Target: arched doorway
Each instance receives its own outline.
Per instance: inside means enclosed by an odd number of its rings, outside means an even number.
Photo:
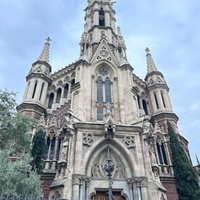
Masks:
[[[103,166],[107,163],[108,153],[109,148],[109,156],[112,161],[114,165],[114,169],[112,173],[113,184],[112,185],[113,191],[113,195],[116,200],[127,200],[130,195],[130,189],[127,180],[133,177],[134,168],[131,164],[129,156],[129,152],[125,150],[121,144],[117,139],[108,140],[104,138],[104,141],[100,141],[93,150],[92,148],[89,156],[88,154],[88,161],[86,167],[86,176],[90,178],[90,181],[87,188],[87,194],[89,194],[89,200],[108,200],[109,198],[106,192],[109,190],[107,189],[108,183],[108,179],[107,174]]]
[[[109,200],[108,193],[109,192],[101,191],[97,191],[96,194],[91,197],[90,200]],[[126,200],[126,198],[121,195],[121,192],[115,192],[114,190],[113,195],[114,199],[117,200]]]

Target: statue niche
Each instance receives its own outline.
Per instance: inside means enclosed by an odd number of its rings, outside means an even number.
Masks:
[[[68,140],[65,140],[63,143],[62,148],[62,149],[61,153],[62,151],[61,155],[61,159],[62,161],[66,161],[67,158],[68,148],[69,143]]]

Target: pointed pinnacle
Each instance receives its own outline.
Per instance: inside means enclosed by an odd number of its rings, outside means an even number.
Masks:
[[[49,56],[50,46],[50,42],[51,40],[49,36],[46,40],[46,43],[45,43],[42,51],[38,60],[47,62],[48,64],[49,60]]]
[[[117,30],[117,35],[122,37],[121,30],[121,29],[118,25]]]
[[[145,49],[145,50],[147,54],[146,53],[147,61],[147,73],[154,72],[152,71],[157,71],[157,69],[152,57],[150,53],[150,51],[148,47]]]

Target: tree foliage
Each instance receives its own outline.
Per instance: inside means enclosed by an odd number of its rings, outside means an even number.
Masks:
[[[189,200],[187,199],[194,200],[199,200],[200,198],[200,189],[198,183],[197,178],[192,166],[187,157],[185,152],[178,139],[172,127],[172,126],[169,121],[168,124],[168,131],[170,138],[170,144],[172,155],[172,159],[174,171],[174,173],[176,181],[177,190],[179,197],[180,200]]]
[[[34,118],[26,117],[16,112],[16,104],[15,97],[16,97],[15,93],[4,90],[0,90],[0,195],[14,197],[14,199],[19,198],[24,200],[27,195],[32,196],[37,196],[41,194],[40,184],[40,178],[38,174],[33,170],[30,164],[33,159],[30,155],[30,148],[31,140],[30,131],[37,125],[37,121]]]
[[[30,161],[32,159],[29,154],[25,153],[21,153],[19,156],[15,157],[11,156],[13,155],[13,149],[12,145],[9,145],[9,147],[3,151],[1,149],[0,154],[0,186],[1,184],[0,190],[0,194],[3,196],[13,197],[23,199],[28,196],[38,197],[41,195],[40,180],[38,175],[33,171],[31,169]]]
[[[45,141],[45,132],[44,132],[41,130],[40,130],[36,132],[33,138],[32,144],[32,148],[31,153],[34,159],[33,160],[32,164],[33,168],[37,170],[38,174],[41,171],[42,167],[42,160],[47,151],[47,145]]]
[[[22,114],[16,112],[16,102],[15,97],[16,97],[15,93],[11,92],[9,92],[6,90],[0,90],[0,149],[5,149],[10,142],[11,140],[14,145],[13,148],[15,148],[17,153],[24,151],[28,152],[30,148],[31,141],[30,132],[31,132],[33,127],[37,126],[37,122],[34,118],[30,117],[23,116]]]

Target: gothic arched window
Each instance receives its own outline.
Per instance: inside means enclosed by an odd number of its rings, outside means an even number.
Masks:
[[[168,163],[166,153],[165,146],[163,140],[159,137],[157,137],[156,144],[158,159],[160,164],[163,165],[165,164],[166,166]]]
[[[148,115],[148,113],[146,101],[144,98],[142,101],[142,103],[145,114],[146,115]]]
[[[96,87],[96,92],[97,110],[97,120],[103,121],[103,116],[105,112],[106,108],[106,103],[111,103],[112,101],[111,82],[110,73],[107,68],[103,67],[102,67],[98,70],[97,74]]]
[[[164,96],[163,91],[161,91],[161,96],[164,108],[166,108],[166,106]]]
[[[60,88],[57,90],[56,103],[59,103],[61,98],[62,89]]]
[[[157,96],[155,92],[154,93],[154,97],[156,104],[157,109],[159,109],[159,106]]]
[[[41,89],[40,94],[39,100],[41,100],[42,95],[45,83],[43,81]]]
[[[48,108],[51,109],[52,107],[52,106],[54,99],[54,93],[51,93],[49,97]]]
[[[99,11],[99,26],[103,26],[104,28],[105,24],[105,12],[102,7]]]
[[[108,77],[105,81],[105,101],[111,103],[111,82],[109,78]]]
[[[35,96],[37,86],[38,82],[39,81],[35,81],[34,90],[33,91],[32,98],[36,97]]]
[[[67,82],[64,88],[64,98],[67,98],[68,96],[69,88],[69,84]]]

